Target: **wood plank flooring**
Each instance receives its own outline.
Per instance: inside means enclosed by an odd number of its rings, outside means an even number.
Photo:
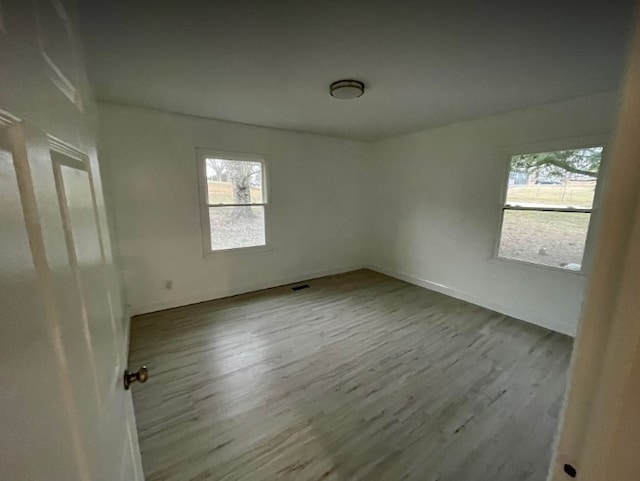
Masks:
[[[247,480],[345,481],[350,480],[489,481],[544,481],[563,395],[572,342],[570,338],[425,289],[366,270],[309,281],[310,288],[295,292],[285,287],[134,317],[132,327],[130,366],[148,365],[151,379],[145,384],[132,386],[146,481]]]

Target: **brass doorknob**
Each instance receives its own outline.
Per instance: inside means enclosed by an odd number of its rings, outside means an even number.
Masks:
[[[141,383],[145,383],[150,375],[146,366],[142,366],[137,372],[132,373],[125,369],[124,378],[124,384],[125,390],[129,389],[132,383],[137,381]]]

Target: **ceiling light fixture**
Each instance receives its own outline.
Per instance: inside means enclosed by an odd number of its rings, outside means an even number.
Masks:
[[[348,79],[346,80],[341,80],[334,82],[330,85],[330,93],[332,97],[344,100],[357,98],[363,95],[365,87],[363,82]]]

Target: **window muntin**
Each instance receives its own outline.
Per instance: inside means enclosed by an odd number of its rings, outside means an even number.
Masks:
[[[584,261],[584,253],[603,150],[602,146],[515,155],[510,158],[508,185],[502,218],[497,257],[580,272]]]
[[[224,154],[212,152],[201,152],[199,157],[204,195],[203,220],[205,251],[212,252],[266,246],[266,234],[265,209],[267,204],[264,160],[257,156],[248,156],[244,154]]]

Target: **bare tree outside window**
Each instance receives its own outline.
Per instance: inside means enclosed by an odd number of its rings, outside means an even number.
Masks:
[[[206,161],[206,172],[207,180],[212,181],[223,182],[228,181],[228,173],[226,170],[225,160],[221,159],[217,159],[207,158]]]
[[[211,250],[215,251],[248,247],[263,246],[266,242],[265,233],[265,212],[266,198],[264,190],[264,166],[262,161],[244,160],[237,160],[229,158],[207,157],[203,158],[205,165],[207,204],[210,228]]]
[[[516,155],[511,158],[507,192],[503,213],[498,256],[536,264],[578,271],[582,270],[584,252],[599,171],[604,147],[598,147]]]

